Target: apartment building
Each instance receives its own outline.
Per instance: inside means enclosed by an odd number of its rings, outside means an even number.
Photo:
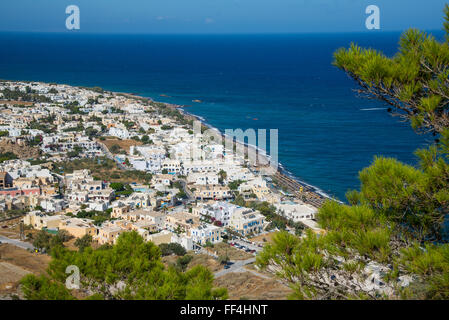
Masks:
[[[194,242],[198,243],[199,245],[203,245],[209,242],[212,243],[222,242],[222,228],[212,225],[206,224],[202,224],[197,226],[190,229],[190,234]]]
[[[260,212],[247,208],[242,207],[234,211],[230,219],[230,225],[234,231],[239,232],[243,237],[251,233],[260,233],[263,229],[265,218]]]
[[[233,197],[231,190],[227,186],[215,185],[192,185],[192,191],[194,188],[194,197],[199,200],[219,200],[228,199]]]
[[[165,226],[166,229],[173,231],[180,229],[185,232],[187,232],[191,229],[194,224],[198,224],[200,221],[199,217],[193,215],[185,212],[178,212],[170,214],[169,213],[166,217]]]
[[[59,230],[65,230],[75,237],[80,238],[86,235],[94,236],[97,234],[97,230],[93,223],[93,220],[88,219],[74,218],[67,218],[69,219],[62,220],[59,225]]]
[[[213,202],[197,206],[192,208],[192,214],[199,216],[206,216],[211,218],[216,221],[218,221],[225,227],[229,226],[230,219],[234,212],[242,207],[226,202],[221,201],[219,202]]]

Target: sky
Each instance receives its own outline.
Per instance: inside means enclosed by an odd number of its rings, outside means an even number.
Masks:
[[[379,30],[366,30],[365,21],[368,16],[365,12],[366,6],[375,5],[380,8],[380,31],[401,31],[411,27],[427,30],[440,30],[442,25],[444,4],[449,0],[1,0],[0,5],[0,31],[45,32],[117,33],[136,33],[159,34],[176,33],[180,34],[249,33],[302,33],[325,32],[379,32]],[[77,5],[80,10],[80,30],[67,30],[65,21],[68,16],[65,12],[68,5]]]

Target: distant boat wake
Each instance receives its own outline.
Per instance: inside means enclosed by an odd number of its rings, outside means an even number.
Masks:
[[[388,108],[365,108],[363,109],[359,109],[362,111],[368,111],[381,110],[385,110]]]

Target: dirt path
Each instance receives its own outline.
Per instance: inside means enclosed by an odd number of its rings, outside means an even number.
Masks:
[[[292,292],[290,288],[273,279],[259,277],[259,276],[247,271],[239,272],[230,273],[216,279],[213,284],[219,287],[226,287],[228,290],[229,299],[235,300],[242,299],[267,300],[282,300],[287,298]]]
[[[34,249],[34,246],[31,244],[27,242],[22,241],[15,239],[13,239],[6,237],[0,235],[0,243],[5,243],[10,244],[23,249]]]
[[[2,243],[4,244],[0,244],[0,300],[5,299],[11,299],[11,297],[16,296],[21,297],[21,293],[19,290],[19,283],[23,276],[30,273],[38,275],[45,274],[51,258],[47,255],[32,253],[24,249],[8,244]]]
[[[21,278],[26,275],[32,272],[30,272],[22,268],[7,262],[0,262],[0,288],[6,284],[9,284],[20,281]]]

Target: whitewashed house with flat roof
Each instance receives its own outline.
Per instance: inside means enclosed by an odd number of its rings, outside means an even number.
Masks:
[[[39,202],[39,206],[43,208],[46,212],[59,212],[63,210],[67,205],[64,199],[48,198],[44,198]]]
[[[162,162],[162,170],[168,170],[166,171],[170,174],[177,174],[181,173],[182,169],[181,162],[178,160],[164,159]]]
[[[156,173],[161,171],[162,165],[162,160],[160,159],[147,159],[143,157],[128,157],[130,163],[133,167],[134,169],[142,171],[146,171],[152,173]]]
[[[285,217],[294,221],[294,222],[298,222],[304,220],[308,220],[315,219],[318,209],[308,204],[290,201],[286,202],[276,203],[275,206],[279,214]]]
[[[210,159],[222,158],[223,156],[224,150],[224,146],[221,144],[209,144],[205,146],[204,145],[205,158]]]
[[[219,202],[215,202],[211,204],[207,204],[201,205],[197,207],[192,208],[192,213],[198,216],[207,216],[221,222],[224,227],[230,226],[229,225],[231,217],[235,211],[242,207],[235,205],[228,202],[221,201]]]
[[[210,160],[195,160],[193,161],[187,161],[183,162],[183,170],[182,170],[184,175],[187,175],[192,172],[218,172],[219,170],[218,164],[214,161]]]
[[[207,172],[203,173],[197,172],[190,172],[187,177],[187,181],[189,184],[206,185],[211,184],[216,186],[219,182],[219,178],[217,173],[213,172]]]
[[[227,172],[226,182],[230,182],[238,180],[244,181],[248,181],[254,179],[255,175],[246,168],[242,167],[229,167],[231,168],[222,169]]]
[[[129,131],[125,128],[111,127],[109,130],[108,134],[111,136],[117,137],[123,139],[128,139],[130,136]]]
[[[203,224],[196,227],[190,229],[190,233],[194,242],[199,244],[202,245],[206,244],[208,242],[213,243],[217,243],[222,241],[222,228],[213,225],[207,224]]]

